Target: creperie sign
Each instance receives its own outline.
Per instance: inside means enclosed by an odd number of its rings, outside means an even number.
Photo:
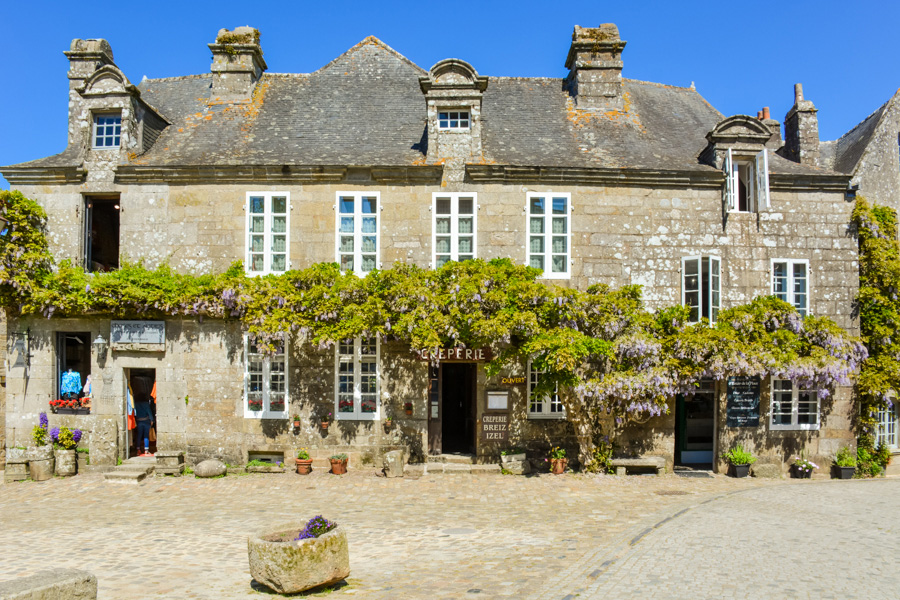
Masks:
[[[435,354],[427,350],[420,352],[419,357],[422,360],[455,361],[469,361],[484,362],[489,361],[493,358],[490,347],[474,348],[470,348],[456,347],[454,348],[441,349]]]

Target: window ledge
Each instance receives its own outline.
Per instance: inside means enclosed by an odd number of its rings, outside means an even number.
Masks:
[[[816,431],[820,430],[820,425],[770,425],[769,427],[770,431]]]
[[[566,414],[559,414],[547,415],[534,413],[530,413],[526,416],[528,420],[551,420],[562,421],[567,419]]]
[[[376,421],[381,420],[379,413],[369,413],[365,414],[347,413],[342,414],[338,413],[336,416],[336,421]]]

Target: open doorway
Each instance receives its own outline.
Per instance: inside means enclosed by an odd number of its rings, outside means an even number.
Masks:
[[[441,365],[442,443],[442,453],[458,453],[475,454],[476,386],[477,363],[452,363],[448,362]]]
[[[715,380],[702,380],[693,395],[678,396],[676,406],[676,443],[675,464],[696,468],[711,469],[713,461],[715,398]]]
[[[130,399],[130,404],[134,411],[134,418],[136,427],[130,430],[129,457],[138,456],[148,454],[152,455],[156,453],[157,449],[156,433],[157,429],[157,413],[155,369],[130,369],[126,371],[127,393]]]

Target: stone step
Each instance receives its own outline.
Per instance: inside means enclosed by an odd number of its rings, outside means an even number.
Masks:
[[[426,462],[430,464],[436,463],[465,464],[471,465],[476,463],[475,456],[470,454],[455,453],[453,454],[449,454],[431,455],[427,456]]]
[[[428,462],[430,463],[408,464],[404,466],[404,475],[415,476],[439,474],[466,474],[481,475],[492,474],[501,475],[501,465],[493,464],[471,464]]]
[[[148,476],[152,469],[141,470],[135,469],[118,470],[118,469],[104,474],[105,481],[115,483],[120,483],[137,484],[144,480]]]

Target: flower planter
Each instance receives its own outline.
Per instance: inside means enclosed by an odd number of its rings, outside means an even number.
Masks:
[[[90,408],[80,407],[59,407],[54,409],[55,414],[68,415],[90,415]]]
[[[311,472],[312,468],[313,459],[296,459],[296,472],[301,475],[306,475]]]
[[[73,476],[77,473],[76,452],[74,449],[69,450],[63,449],[57,449],[55,452],[55,474],[64,477]]]
[[[321,422],[321,424],[322,430],[326,430],[329,428],[330,424],[330,422],[326,421]]]
[[[250,572],[255,580],[281,594],[295,594],[315,587],[337,583],[350,575],[347,536],[340,525],[317,538],[294,540],[305,525],[295,525],[254,535],[248,538],[248,552]]]
[[[852,479],[855,473],[856,467],[852,466],[846,467],[836,465],[832,465],[832,478],[837,479]]]
[[[247,466],[245,470],[249,473],[284,473],[284,467],[276,465],[255,465],[253,466]]]
[[[501,455],[501,463],[521,462],[526,460],[526,453],[519,453],[516,454]]]
[[[743,478],[748,476],[751,464],[745,464],[739,465],[729,464],[729,473],[731,477],[738,478]]]
[[[803,470],[791,464],[790,470],[790,474],[791,478],[810,479],[812,474],[812,470]]]
[[[559,474],[563,474],[565,470],[567,465],[568,459],[564,458],[559,459],[551,459],[551,473],[558,475]]]
[[[300,421],[301,420],[294,420],[293,423],[293,428],[298,429],[299,429],[301,424]]]
[[[341,475],[347,473],[347,459],[341,460],[331,459],[331,472],[336,475]]]
[[[405,413],[407,416],[411,416],[413,413],[412,409],[407,409],[406,408]]]

